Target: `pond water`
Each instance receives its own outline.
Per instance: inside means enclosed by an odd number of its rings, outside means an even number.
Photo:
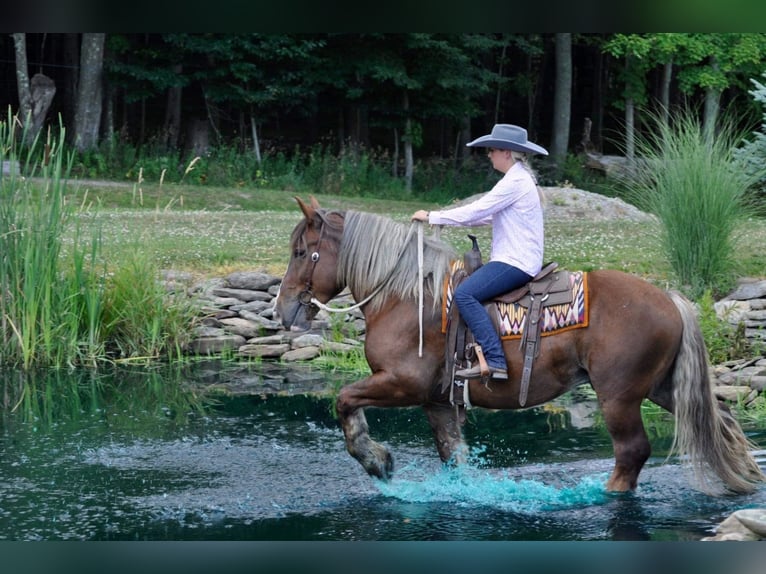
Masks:
[[[713,498],[692,490],[676,459],[664,460],[670,441],[671,418],[648,424],[655,452],[642,473],[637,491],[627,495],[608,495],[603,488],[612,466],[611,444],[589,402],[570,395],[563,403],[521,411],[470,411],[465,431],[474,453],[471,464],[459,469],[446,469],[440,464],[424,415],[417,409],[367,410],[371,433],[392,449],[397,467],[394,479],[387,484],[370,478],[347,453],[328,398],[314,394],[343,378],[310,370],[289,372],[262,365],[228,366],[204,363],[164,369],[120,369],[106,374],[50,372],[27,376],[5,374],[0,449],[0,540],[110,540],[389,541],[510,540],[515,541],[700,540],[735,509],[766,505],[766,488],[748,496]],[[213,386],[226,387],[230,394],[208,401],[200,392]],[[748,429],[757,444],[766,444],[766,432]],[[766,452],[756,452],[759,462],[766,465]]]

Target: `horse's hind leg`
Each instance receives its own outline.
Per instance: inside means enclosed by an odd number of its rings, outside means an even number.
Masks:
[[[640,401],[621,402],[617,400],[610,400],[602,403],[602,409],[607,429],[611,436],[613,445],[615,460],[615,465],[606,485],[607,490],[623,492],[635,489],[637,485],[638,476],[651,452],[651,447],[643,425],[640,410]]]
[[[466,462],[468,450],[462,435],[462,427],[465,417],[465,412],[463,408],[458,411],[447,406],[441,405],[429,405],[423,407],[431,426],[439,455],[442,461],[446,463],[462,464]]]

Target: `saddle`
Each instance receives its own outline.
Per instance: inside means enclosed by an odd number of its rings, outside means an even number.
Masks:
[[[541,318],[546,307],[554,305],[571,304],[573,299],[569,271],[558,270],[557,262],[551,262],[544,266],[542,270],[526,285],[500,296],[485,304],[495,326],[499,330],[499,320],[497,310],[497,303],[516,304],[525,308],[527,315],[520,342],[524,359],[520,385],[519,404],[523,407],[526,403],[533,364],[540,351]],[[456,378],[455,372],[476,361],[483,362],[483,355],[472,334],[465,324],[455,305],[451,305],[447,316],[446,371],[448,375],[442,386],[442,392],[446,392],[446,385],[450,383],[450,402],[455,405],[471,408],[467,381]],[[470,273],[481,265],[480,255],[477,264],[477,253],[478,249],[474,239],[474,248],[466,254],[464,266],[455,271],[452,278],[454,289],[467,278]]]

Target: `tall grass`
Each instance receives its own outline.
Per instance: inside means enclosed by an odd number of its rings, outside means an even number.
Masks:
[[[683,290],[695,300],[708,289],[718,296],[733,287],[737,233],[743,218],[749,214],[748,193],[755,181],[741,169],[732,153],[742,136],[731,121],[724,121],[714,138],[706,138],[697,115],[685,110],[665,124],[658,115],[651,117],[649,135],[637,139],[637,163],[627,184],[632,201],[641,208],[656,215],[661,223],[661,238],[663,249]]]
[[[160,281],[159,271],[151,260],[137,249],[133,257],[124,262],[110,277],[104,301],[103,328],[110,354],[118,360],[141,361],[145,362],[162,358],[179,359],[183,354],[183,349],[189,339],[196,312],[186,297],[169,295]]]
[[[76,236],[72,252],[79,265],[72,274],[63,275],[60,271],[62,237],[74,211],[64,201],[64,180],[72,160],[59,141],[49,135],[43,144],[37,136],[29,147],[22,148],[20,142],[28,140],[19,123],[9,110],[7,121],[0,123],[0,158],[9,168],[9,173],[0,179],[0,310],[0,365],[12,365],[27,368],[40,364],[64,364],[74,362],[79,352],[93,356],[93,351],[87,344],[96,344],[98,337],[81,331],[88,310],[83,301],[92,300],[92,289],[98,289],[97,281],[85,267],[85,258]],[[99,245],[93,244],[91,254],[95,257]],[[33,178],[43,183],[32,184]],[[63,139],[64,131],[61,127],[60,135]]]
[[[142,357],[153,358],[178,356],[193,319],[188,303],[169,299],[157,282],[158,276],[138,250],[120,263],[125,266],[109,276],[102,252],[101,230],[95,227],[86,238],[81,235],[75,207],[66,201],[65,185],[74,157],[62,146],[66,131],[60,126],[57,139],[48,134],[43,143],[38,136],[28,147],[19,143],[29,141],[20,123],[9,110],[7,121],[0,123],[0,161],[9,168],[0,178],[0,367],[19,367],[27,371],[35,367],[93,365],[105,360]],[[65,241],[71,242],[66,250],[62,249]]]

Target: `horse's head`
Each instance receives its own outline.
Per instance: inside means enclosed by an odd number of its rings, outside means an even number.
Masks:
[[[343,230],[343,213],[322,210],[313,196],[308,206],[300,198],[295,197],[304,215],[304,219],[296,225],[291,236],[291,253],[290,260],[277,297],[275,310],[284,327],[296,330],[307,330],[318,309],[311,301],[313,297],[324,304],[338,294],[345,286],[339,284],[336,271],[338,254]]]

